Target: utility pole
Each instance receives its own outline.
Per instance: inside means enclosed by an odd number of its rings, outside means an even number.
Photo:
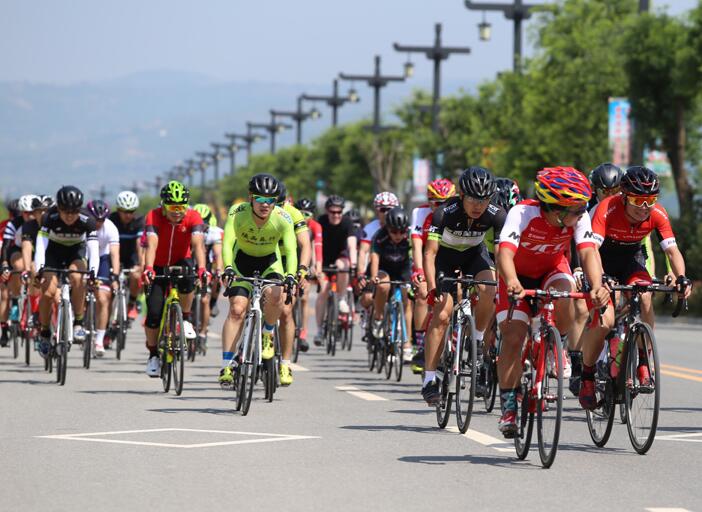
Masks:
[[[206,186],[206,181],[205,176],[208,165],[208,158],[211,157],[211,154],[206,152],[196,152],[196,156],[200,157],[199,168],[201,172],[201,197],[204,197]]]
[[[259,123],[247,122],[247,128],[249,131],[254,128],[259,128],[268,131],[270,139],[270,153],[275,155],[275,138],[276,134],[281,132],[285,129],[289,129],[293,127],[288,124],[276,122],[275,120],[275,116],[271,114],[271,123]]]
[[[211,143],[211,145],[214,149],[214,153],[212,155],[214,166],[215,176],[214,174],[215,188],[216,188],[219,181],[219,162],[223,156],[219,151],[228,147],[224,144],[215,143]]]
[[[247,164],[250,163],[251,156],[252,150],[252,145],[257,142],[266,138],[264,134],[257,133],[253,133],[252,128],[247,126],[247,134],[225,133],[225,137],[230,139],[231,143],[235,143],[236,140],[240,140],[244,141],[247,154]]]
[[[338,79],[333,79],[333,91],[331,96],[323,96],[302,94],[303,100],[314,101],[324,101],[332,110],[332,127],[336,127],[338,123],[338,108],[342,106],[347,102],[355,103],[359,102],[359,96],[352,90],[355,93],[347,96],[340,96],[338,92]]]
[[[316,108],[314,108],[308,112],[304,112],[302,104],[305,95],[300,95],[297,99],[297,109],[294,111],[283,111],[269,110],[275,123],[275,117],[290,117],[296,122],[296,142],[299,146],[302,142],[302,123],[309,118],[314,119],[318,119],[321,114]]]

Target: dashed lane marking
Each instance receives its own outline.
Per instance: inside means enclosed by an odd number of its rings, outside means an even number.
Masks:
[[[352,386],[337,386],[334,388],[340,391],[344,391],[351,395],[364,400],[371,401],[387,401],[388,399],[378,395],[368,392],[359,390],[359,388]]]
[[[655,440],[672,441],[687,442],[702,443],[702,431],[694,433],[685,433],[662,435],[657,435]],[[693,439],[697,437],[699,439]]]
[[[291,370],[295,371],[296,372],[307,372],[310,370],[306,368],[299,365],[295,363],[291,363],[290,366]]]
[[[702,382],[702,377],[694,376],[679,372],[662,369],[661,372],[664,375],[679,378],[696,382]]]
[[[687,509],[681,508],[667,508],[663,507],[665,508],[646,508],[645,510],[649,512],[691,512]]]
[[[664,369],[676,370],[681,371],[688,373],[698,374],[702,375],[702,370],[701,370],[674,365],[668,364],[661,364],[661,367]]]
[[[514,452],[514,446],[512,442],[504,441],[506,440],[496,438],[472,429],[469,429],[462,435],[471,440],[500,452]],[[458,427],[447,427],[446,430],[457,433],[459,432]]]

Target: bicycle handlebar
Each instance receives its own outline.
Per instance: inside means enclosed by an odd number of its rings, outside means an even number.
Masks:
[[[688,301],[679,292],[676,286],[668,286],[663,280],[655,279],[650,282],[646,281],[635,282],[629,285],[609,284],[610,289],[613,291],[632,292],[639,295],[647,292],[656,293],[665,293],[667,296],[663,303],[672,302],[672,294],[677,293],[679,297],[671,317],[677,318],[683,310],[688,311]]]
[[[537,289],[524,289],[525,297],[540,298],[545,299],[549,302],[555,300],[568,298],[577,299],[587,299],[589,294],[581,292],[560,291],[551,289],[547,290]],[[519,299],[516,294],[510,294],[509,297],[510,305],[507,317],[507,321],[511,321],[512,319],[515,307]],[[600,316],[600,323],[602,322],[601,315]],[[601,313],[603,312],[601,307]]]

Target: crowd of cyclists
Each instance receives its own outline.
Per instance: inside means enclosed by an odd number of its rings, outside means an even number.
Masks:
[[[170,181],[160,191],[160,206],[138,217],[139,197],[131,190],[118,193],[112,210],[104,200],[85,201],[83,193],[73,185],[60,188],[54,196],[26,195],[8,203],[9,218],[0,225],[2,236],[0,317],[3,347],[8,345],[11,324],[19,321],[19,298],[24,286],[33,303],[39,355],[47,357],[51,346],[52,318],[61,270],[88,271],[69,274],[74,321],[73,342],[86,340],[84,324],[86,288],[94,290],[97,301],[93,354],[101,358],[112,345],[108,330],[110,304],[121,273],[127,275],[129,320],[136,320],[141,309],[140,294],[145,293],[144,328],[148,353],[146,372],[150,377],[162,376],[159,337],[168,284],[166,268],[179,266],[187,277],[177,281],[185,338],[207,340],[209,318],[218,315],[217,299],[221,293],[229,300],[222,335],[222,364],[218,379],[221,385],[235,386],[235,372],[241,359],[239,343],[252,295],[252,283],[239,279],[257,276],[279,283],[265,289],[260,358],[270,361],[279,349],[279,383],[284,387],[293,384],[291,364],[295,342],[302,353],[310,350],[307,333],[309,296],[316,287],[314,347],[322,346],[327,299],[333,289],[352,292],[336,294],[338,314],[355,320],[362,311],[365,342],[370,345],[385,337],[384,310],[389,300],[390,282],[403,282],[402,297],[408,335],[402,348],[404,358],[422,378],[421,395],[433,407],[441,398],[440,360],[457,294],[457,283],[444,277],[469,276],[486,283],[475,286],[474,339],[492,347],[500,340],[497,367],[502,413],[497,427],[506,438],[517,433],[518,384],[522,373],[522,349],[534,313],[525,299],[526,289],[587,292],[587,300],[558,300],[554,306],[555,323],[564,343],[564,374],[584,410],[596,408],[595,365],[616,317],[608,277],[622,284],[653,280],[650,235],[655,231],[668,262],[668,277],[686,299],[692,288],[666,212],[659,202],[659,177],[647,167],[633,166],[624,171],[607,162],[586,175],[571,167],[544,168],[536,174],[533,199],[523,198],[517,183],[476,165],[463,171],[455,182],[444,177],[427,184],[427,201],[408,212],[391,190],[377,193],[372,204],[374,218],[364,225],[359,210],[339,195],[328,196],[318,217],[316,201],[304,197],[292,202],[282,181],[269,174],[258,174],[249,181],[247,200],[230,206],[223,229],[207,204],[191,204],[189,189],[179,181]],[[655,325],[650,292],[642,295],[642,318],[651,326]],[[192,319],[194,301],[202,301],[196,332]],[[301,301],[301,325],[295,325],[294,301]],[[646,365],[640,365],[638,379],[643,384],[650,378]],[[207,292],[195,295],[196,286]]]

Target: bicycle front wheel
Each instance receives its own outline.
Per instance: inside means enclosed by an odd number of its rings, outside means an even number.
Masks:
[[[404,313],[402,310],[403,305],[400,305],[397,311],[397,320],[394,331],[394,361],[395,377],[397,382],[401,382],[404,363],[404,346],[406,330]]]
[[[171,368],[173,376],[173,384],[176,395],[180,396],[183,390],[184,378],[184,367],[186,355],[185,349],[186,343],[184,329],[183,314],[180,304],[176,302],[170,306],[171,310],[170,320],[172,339],[172,359]]]
[[[85,312],[84,325],[86,335],[82,345],[83,355],[83,367],[88,370],[90,367],[92,355],[92,349],[95,336],[95,303],[94,299],[88,299]]]
[[[497,392],[498,382],[497,369],[495,355],[491,352],[492,348],[484,351],[482,364],[484,373],[483,378],[485,389],[483,399],[486,412],[488,413],[492,412],[495,404]]]
[[[457,425],[461,433],[465,433],[469,427],[474,403],[477,368],[477,344],[472,332],[472,318],[466,317],[463,322],[461,341],[459,346],[457,355],[458,359],[458,371],[455,382],[455,405]]]
[[[649,450],[654,441],[658,422],[660,399],[660,382],[659,359],[654,335],[650,326],[644,323],[638,323],[630,327],[627,341],[628,359],[626,368],[625,395],[627,428],[632,445],[637,453],[644,454]]]
[[[117,339],[113,341],[116,345],[116,358],[121,361],[121,351],[125,348],[127,327],[126,308],[126,298],[124,293],[120,293],[118,296],[117,317]]]
[[[244,362],[242,379],[243,383],[242,389],[237,391],[240,393],[242,402],[241,411],[244,416],[248,414],[252,399],[254,385],[257,379],[258,363],[259,354],[258,349],[261,343],[260,336],[261,336],[260,327],[260,321],[256,316],[252,316],[248,336],[248,340],[246,340],[246,351],[243,355],[242,361]]]
[[[539,452],[543,467],[548,468],[553,464],[557,451],[561,424],[563,396],[563,349],[560,334],[552,325],[546,332],[546,336],[542,339],[540,348],[543,352],[538,359],[543,361],[543,373],[541,385],[541,398],[536,402]]]

